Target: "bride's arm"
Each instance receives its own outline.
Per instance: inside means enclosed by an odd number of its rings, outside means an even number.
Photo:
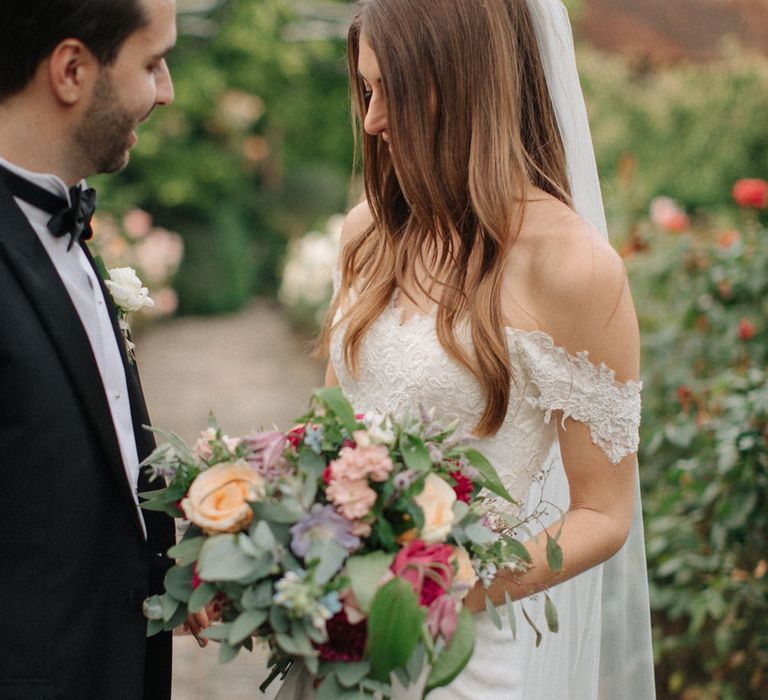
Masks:
[[[562,416],[554,412],[552,420],[558,420],[560,449],[570,490],[570,506],[564,517],[547,528],[553,536],[561,529],[559,541],[563,554],[563,567],[557,574],[548,567],[546,553],[546,534],[542,533],[526,543],[534,567],[522,574],[508,570],[500,572],[487,592],[479,583],[467,599],[468,608],[476,613],[484,609],[486,592],[496,606],[504,603],[506,592],[513,599],[518,599],[538,592],[579,574],[613,556],[625,542],[631,523],[635,500],[636,455],[630,455],[615,465],[593,441],[589,426],[568,418],[562,426]],[[609,247],[600,243],[585,246],[581,245],[570,250],[565,246],[561,266],[555,266],[559,280],[547,284],[546,291],[551,301],[545,330],[572,354],[587,349],[591,363],[598,365],[602,362],[615,371],[617,382],[637,380],[639,373],[639,336],[635,312],[622,262]]]

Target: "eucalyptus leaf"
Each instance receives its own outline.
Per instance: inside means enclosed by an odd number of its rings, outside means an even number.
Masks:
[[[237,537],[233,535],[219,535],[208,538],[202,547],[198,561],[198,572],[201,578],[211,581],[244,581],[253,575],[256,567],[256,560],[244,553],[238,545]]]
[[[532,562],[531,555],[525,547],[519,540],[512,538],[506,538],[505,541],[512,555],[525,562],[530,563]]]
[[[171,594],[174,598],[183,602],[188,602],[192,593],[192,582],[193,570],[192,566],[181,567],[179,566],[173,566],[167,572],[164,579],[164,585],[167,592]]]
[[[338,700],[339,696],[343,693],[344,689],[339,683],[334,674],[328,674],[316,690],[315,700]]]
[[[545,615],[549,631],[556,633],[559,631],[559,624],[557,610],[549,595],[545,594]]]
[[[269,608],[272,602],[272,581],[263,581],[256,585],[248,588],[243,593],[240,602],[245,609],[250,609]]]
[[[370,663],[367,661],[360,661],[360,662],[336,664],[336,675],[338,680],[341,685],[347,688],[358,685],[370,670]]]
[[[218,623],[208,627],[200,633],[200,636],[210,640],[224,642],[228,640],[232,625],[232,623]]]
[[[410,681],[409,685],[417,681],[421,675],[423,670],[426,657],[425,649],[423,643],[417,643],[411,655],[406,664],[406,670]]]
[[[264,551],[273,551],[277,543],[268,523],[264,521],[259,521],[254,528],[252,528],[249,539],[256,544],[257,547]]]
[[[299,637],[279,632],[276,636],[277,645],[284,651],[289,654],[299,656],[309,656],[316,653],[314,649],[309,641],[308,637]]]
[[[168,556],[173,559],[176,559],[178,564],[183,567],[191,564],[197,560],[201,549],[205,541],[205,537],[192,537],[194,538],[184,539],[180,542],[168,550]]]
[[[152,619],[148,620],[146,636],[151,637],[163,631],[164,629],[164,625],[162,620]]]
[[[174,615],[179,606],[180,601],[168,593],[166,593],[160,597],[162,608],[162,618],[164,622],[168,622]]]
[[[158,595],[153,595],[145,600],[143,606],[144,613],[148,620],[153,621],[162,621],[163,617],[163,607],[162,596]]]
[[[298,469],[303,473],[311,480],[316,480],[321,477],[327,465],[323,456],[318,454],[308,447],[303,447],[299,455]]]
[[[368,637],[367,644],[371,665],[371,677],[382,682],[387,682],[391,671],[407,662],[420,636],[425,613],[419,605],[415,594],[409,583],[400,578],[395,578],[378,590],[373,600],[368,620]]]
[[[561,571],[563,564],[563,555],[562,550],[558,542],[547,533],[546,553],[548,566],[554,573],[558,573]]]
[[[305,558],[307,562],[317,561],[318,563],[314,573],[314,579],[318,584],[323,585],[329,581],[340,569],[348,556],[347,549],[334,539],[326,539],[324,540],[317,540],[312,543]]]
[[[198,612],[204,609],[207,604],[213,599],[217,592],[217,588],[213,585],[207,582],[201,582],[199,586],[193,590],[188,603],[188,608],[189,612],[194,613]]]
[[[170,444],[175,452],[179,460],[185,464],[196,465],[196,461],[191,451],[183,439],[173,432],[166,431],[152,426],[142,426],[146,429],[154,433],[160,437],[162,442],[166,442]]]
[[[283,609],[277,605],[273,605],[270,609],[269,614],[269,618],[271,626],[276,632],[286,634],[290,631],[290,622],[287,615]]]
[[[485,604],[486,612],[494,625],[497,629],[502,630],[502,622],[499,614],[496,608],[493,604],[490,598],[486,594],[485,599]]]
[[[389,570],[395,555],[391,553],[377,551],[368,554],[353,556],[346,561],[346,570],[349,576],[353,592],[362,612],[367,613],[382,579]]]
[[[472,615],[464,608],[459,612],[457,628],[451,641],[438,657],[432,668],[425,684],[424,693],[425,698],[433,689],[445,686],[452,682],[464,668],[470,659],[474,650],[475,636],[474,620]]]
[[[264,610],[247,610],[240,614],[232,624],[228,638],[228,643],[232,645],[236,645],[241,643],[261,626],[268,619],[268,612]]]
[[[227,664],[236,658],[240,650],[240,646],[232,646],[226,643],[222,642],[219,651],[219,664]]]
[[[471,542],[477,545],[482,546],[489,545],[498,540],[499,536],[487,527],[483,525],[481,521],[477,521],[472,523],[471,523],[464,528],[464,532]]]
[[[294,524],[304,516],[305,512],[300,503],[294,499],[286,499],[279,503],[257,502],[250,503],[252,509],[254,514],[254,521],[257,523],[262,520],[284,524]]]
[[[517,639],[517,622],[512,600],[511,599],[508,592],[505,592],[505,597],[506,611],[513,639]]]

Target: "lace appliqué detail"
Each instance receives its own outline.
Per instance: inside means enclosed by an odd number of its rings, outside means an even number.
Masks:
[[[531,383],[538,389],[538,394],[525,397],[529,404],[545,412],[544,421],[550,423],[554,411],[562,411],[563,426],[567,417],[588,425],[593,441],[606,455],[613,464],[619,463],[624,457],[637,451],[639,442],[639,429],[641,414],[641,382],[629,381],[623,384],[616,380],[614,371],[602,363],[598,367],[590,361],[586,351],[571,355],[563,348],[555,345],[551,337],[542,332],[515,333],[515,342],[524,346],[534,345],[538,352],[533,352],[533,347],[527,347],[524,356],[538,358],[527,367]]]

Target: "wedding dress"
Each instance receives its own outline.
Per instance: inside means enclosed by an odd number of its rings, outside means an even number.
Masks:
[[[648,586],[638,477],[633,523],[626,544],[613,558],[549,590],[559,614],[560,632],[546,633],[542,596],[516,603],[516,636],[507,621],[499,631],[485,613],[476,616],[476,647],[469,665],[450,686],[432,692],[429,700],[655,700]],[[513,382],[506,420],[496,435],[478,442],[477,447],[492,461],[512,496],[529,511],[543,501],[556,504],[540,522],[544,527],[569,508],[569,495],[553,413],[587,424],[593,440],[614,463],[637,449],[640,414],[640,383],[617,383],[610,368],[594,365],[585,353],[570,355],[542,331],[505,330]],[[482,392],[470,374],[447,355],[437,340],[433,314],[403,319],[394,298],[385,312],[372,324],[362,344],[358,378],[349,374],[342,357],[343,326],[336,330],[331,343],[331,359],[341,386],[358,413],[373,410],[401,417],[419,406],[434,408],[443,421],[458,419],[462,428],[470,431],[482,411]],[[581,92],[569,19],[561,0],[528,0],[550,93],[565,149],[574,210],[607,238],[607,228],[586,109]],[[309,700],[313,695],[311,678],[305,671],[293,668],[280,691],[277,700]],[[540,647],[535,647],[535,634],[519,613],[521,604],[544,635]],[[396,691],[396,700],[421,697],[418,687]],[[497,509],[509,506],[497,501]]]
[[[654,697],[649,632],[645,560],[641,545],[639,551],[622,551],[616,558],[552,589],[549,593],[559,612],[560,633],[547,633],[542,596],[515,604],[516,639],[504,614],[504,628],[498,631],[486,614],[476,616],[476,650],[468,666],[452,684],[429,695],[436,700],[648,700]],[[567,506],[567,495],[553,493],[546,481],[562,472],[554,411],[588,425],[593,440],[613,463],[637,449],[640,408],[640,383],[618,383],[609,367],[593,365],[586,354],[570,355],[543,332],[511,329],[506,332],[513,382],[507,415],[501,429],[492,437],[477,441],[476,447],[494,464],[510,494],[520,503],[536,508],[544,486],[548,498]],[[343,325],[333,336],[330,355],[341,386],[357,412],[377,411],[403,418],[421,407],[433,407],[442,422],[459,421],[459,431],[470,432],[482,410],[483,398],[479,385],[469,372],[448,355],[437,340],[434,315],[421,315],[403,319],[394,299],[368,331],[361,347],[359,375],[355,378],[347,369],[342,357]],[[292,672],[277,698],[309,698],[312,692],[306,674]],[[633,592],[610,590],[603,573],[612,566],[632,567],[621,580],[633,582]],[[520,604],[544,633],[543,643],[536,649],[535,634],[520,614]],[[419,697],[419,688],[397,690],[397,700]],[[605,653],[617,645],[627,651],[614,654],[610,664],[606,664]],[[497,499],[495,509],[514,508]],[[548,517],[554,521],[561,514],[552,508]]]

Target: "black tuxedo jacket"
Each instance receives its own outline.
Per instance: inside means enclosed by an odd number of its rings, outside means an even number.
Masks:
[[[165,515],[145,513],[149,539],[145,540],[124,468],[108,403],[88,338],[64,286],[39,239],[4,185],[0,182],[0,611],[0,700],[167,700],[170,696],[171,644],[168,634],[146,640],[142,603],[147,594],[159,591],[168,561],[163,554],[173,543],[173,524]],[[137,372],[127,361],[112,308],[113,325],[124,363],[139,457],[143,460],[154,447],[153,437],[140,426],[149,422]]]

